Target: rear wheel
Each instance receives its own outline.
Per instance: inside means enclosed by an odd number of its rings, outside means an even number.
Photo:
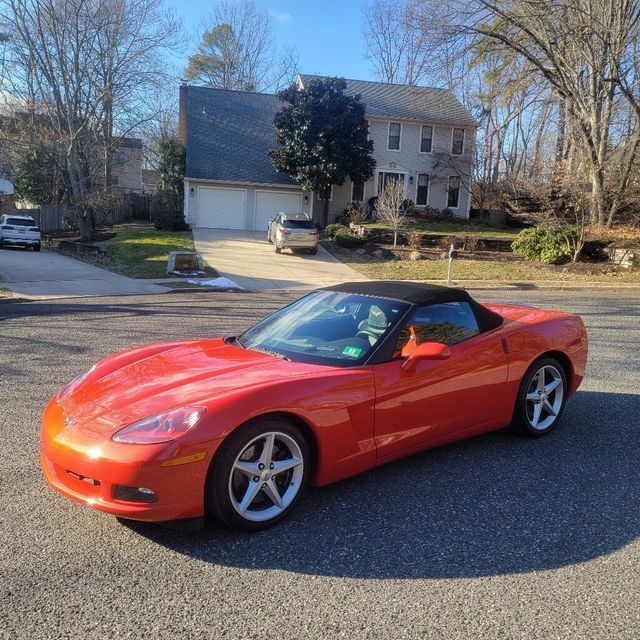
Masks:
[[[275,253],[280,254],[282,250],[277,244],[277,243],[274,242],[274,249]]]
[[[558,424],[565,406],[567,385],[565,373],[561,364],[553,358],[545,357],[539,359],[530,366],[522,380],[518,394],[512,424],[514,430],[531,437],[539,437],[547,434]]]
[[[41,244],[39,243],[33,246],[34,251],[40,251],[41,249]]]
[[[268,528],[286,517],[293,509],[302,496],[308,484],[311,461],[309,446],[305,438],[295,426],[284,420],[268,418],[247,424],[231,435],[222,445],[213,462],[207,479],[205,500],[207,513],[230,527],[247,531],[254,531]]]
[[[315,247],[311,249],[310,248],[309,253],[312,255],[316,255],[318,253],[318,249],[319,248]]]

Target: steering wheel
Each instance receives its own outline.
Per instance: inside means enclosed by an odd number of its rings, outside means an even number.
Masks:
[[[356,338],[360,337],[365,339],[370,342],[371,345],[375,344],[378,340],[380,336],[378,336],[372,333],[362,330],[361,330],[357,332],[355,336]],[[374,341],[372,344],[369,339],[373,339]]]

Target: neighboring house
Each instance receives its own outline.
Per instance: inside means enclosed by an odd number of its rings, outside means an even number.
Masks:
[[[7,163],[0,162],[0,196],[6,196],[14,194],[14,190],[13,181],[14,178],[11,165]]]
[[[143,144],[141,139],[135,138],[124,137],[114,139],[114,145],[116,149],[112,157],[112,183],[118,192],[123,193],[139,193],[143,192],[142,168],[143,154]]]
[[[142,169],[141,173],[142,177],[142,194],[153,194],[161,177],[161,172],[156,169]]]
[[[273,119],[282,104],[275,95],[215,89],[183,85],[180,89],[180,110],[179,133],[186,145],[185,218],[191,226],[235,229],[264,230],[270,217],[279,211],[306,211],[319,223],[322,217],[323,201],[314,194],[303,190],[287,175],[276,171],[268,155],[268,150],[276,146]],[[377,165],[373,178],[365,184],[352,184],[350,180],[332,188],[329,217],[330,221],[342,214],[347,204],[355,200],[367,203],[370,198],[379,194],[391,177],[404,182],[406,196],[420,207],[451,208],[457,217],[469,217],[470,189],[477,124],[469,112],[446,90],[371,82],[347,80],[347,94],[360,95],[364,104]],[[311,79],[319,76],[299,75],[296,82],[301,89]]]

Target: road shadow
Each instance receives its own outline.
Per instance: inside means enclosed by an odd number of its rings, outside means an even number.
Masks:
[[[500,431],[420,454],[325,488],[311,490],[295,514],[285,522],[265,532],[250,535],[226,532],[214,524],[198,534],[175,532],[152,524],[128,523],[130,529],[156,543],[200,561],[234,567],[282,570],[306,574],[367,579],[465,578],[547,570],[583,562],[612,553],[635,540],[640,533],[640,460],[637,419],[640,414],[640,394],[579,392],[568,404],[563,422],[553,434],[540,440],[528,440]]]

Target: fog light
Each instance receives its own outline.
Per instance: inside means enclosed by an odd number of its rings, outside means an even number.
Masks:
[[[157,502],[158,498],[152,489],[141,487],[132,487],[120,485],[115,485],[113,495],[114,499],[128,502],[151,503]]]

